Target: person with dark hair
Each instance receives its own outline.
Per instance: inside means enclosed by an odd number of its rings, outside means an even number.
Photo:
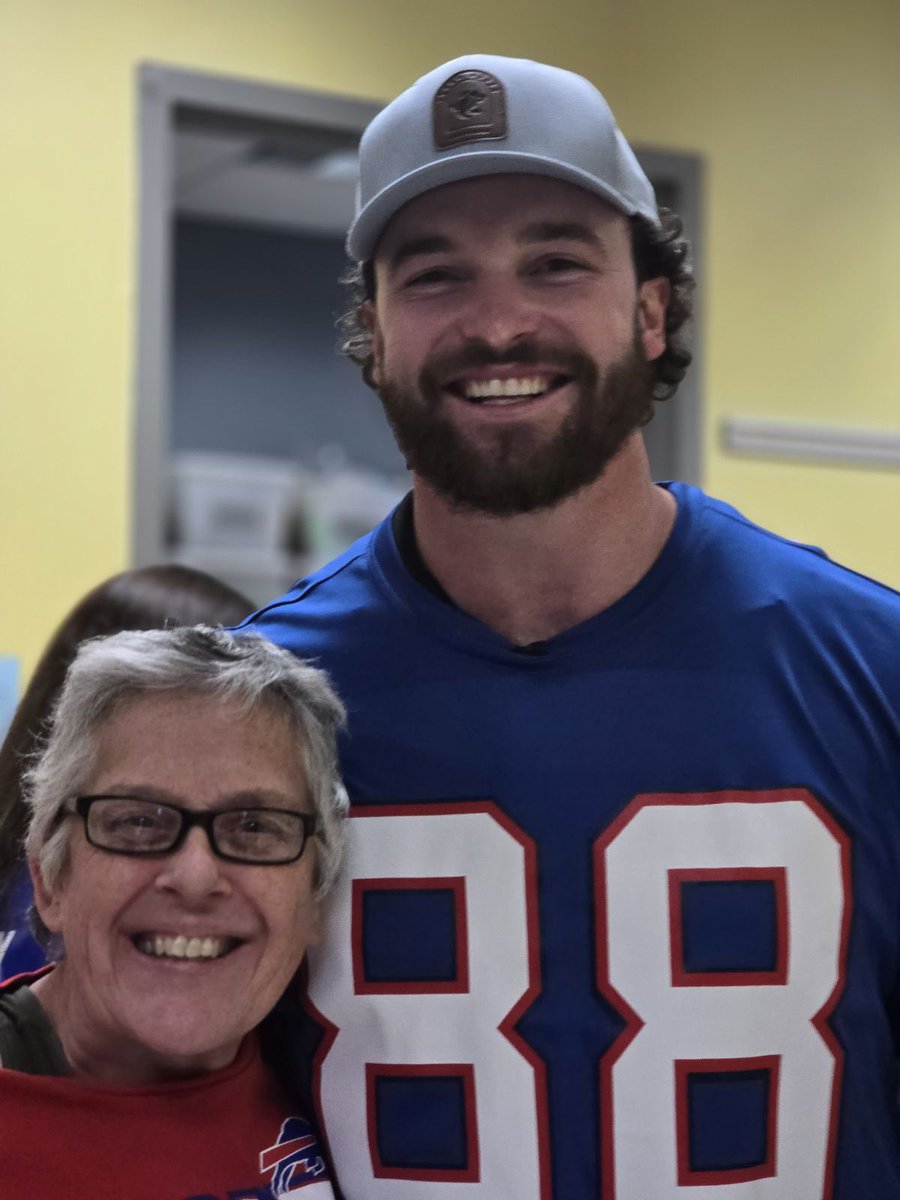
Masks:
[[[39,932],[51,965],[0,984],[0,1171],[4,1195],[91,1200],[99,1195],[134,1200],[208,1200],[215,1196],[333,1200],[326,1164],[301,1103],[263,1056],[262,1026],[320,932],[319,905],[336,876],[342,853],[346,797],[337,768],[336,738],[345,714],[324,673],[260,636],[240,636],[203,625],[121,633],[82,643],[66,676],[42,749],[22,780],[30,818],[26,844]]]
[[[104,581],[84,596],[62,621],[42,654],[0,748],[0,932],[0,970],[0,979],[43,965],[44,953],[32,937],[24,919],[32,900],[30,882],[24,866],[22,845],[28,815],[22,794],[22,775],[37,748],[69,666],[83,640],[126,630],[140,630],[194,624],[235,625],[251,611],[253,604],[235,590],[206,573],[186,566],[169,564],[127,570]]]
[[[449,1195],[501,1200],[751,1200],[892,1200],[900,1194],[897,1043],[900,1029],[900,596],[804,547],[773,535],[693,486],[652,482],[641,431],[655,403],[670,398],[690,362],[691,262],[677,219],[657,209],[653,191],[601,94],[585,79],[553,66],[490,55],[465,55],[426,74],[376,116],[361,140],[358,209],[348,237],[353,295],[345,344],[379,397],[414,476],[412,493],[375,531],[246,624],[328,669],[350,712],[342,765],[352,804],[347,869],[333,896],[323,946],[311,959],[307,1010],[320,1030],[313,1062],[314,1089],[344,1200],[441,1200]],[[315,1043],[298,1016],[297,1047]]]

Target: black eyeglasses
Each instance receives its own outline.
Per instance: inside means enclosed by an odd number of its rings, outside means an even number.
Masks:
[[[176,851],[183,843],[190,829],[195,825],[204,828],[213,852],[223,860],[252,865],[285,865],[299,859],[309,838],[316,832],[316,818],[310,814],[277,808],[240,808],[198,811],[136,797],[100,795],[79,796],[75,802],[75,812],[84,822],[87,841],[97,848],[114,853],[133,856],[163,855]]]

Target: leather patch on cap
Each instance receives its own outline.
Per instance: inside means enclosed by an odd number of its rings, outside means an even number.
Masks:
[[[472,141],[502,139],[507,136],[505,94],[501,82],[490,74],[480,70],[471,69],[458,72],[449,78],[436,93],[433,102],[433,126],[436,149],[449,149]]]

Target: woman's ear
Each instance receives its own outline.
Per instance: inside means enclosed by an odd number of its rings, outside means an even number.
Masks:
[[[58,893],[51,892],[46,883],[38,859],[32,855],[28,857],[28,866],[33,888],[35,906],[44,924],[51,933],[61,933],[60,917],[61,913],[61,900]]]

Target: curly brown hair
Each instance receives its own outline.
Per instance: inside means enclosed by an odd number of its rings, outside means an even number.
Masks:
[[[694,279],[689,243],[683,232],[683,224],[679,216],[667,208],[659,208],[660,227],[641,217],[631,217],[633,263],[638,283],[665,276],[670,282],[671,292],[665,319],[666,349],[652,364],[654,380],[652,394],[654,400],[661,401],[671,397],[684,377],[692,360],[692,330]],[[375,296],[375,275],[372,261],[350,264],[340,281],[348,290],[351,305],[338,322],[341,335],[340,350],[361,368],[364,381],[372,388],[372,336],[361,317],[362,305]]]

